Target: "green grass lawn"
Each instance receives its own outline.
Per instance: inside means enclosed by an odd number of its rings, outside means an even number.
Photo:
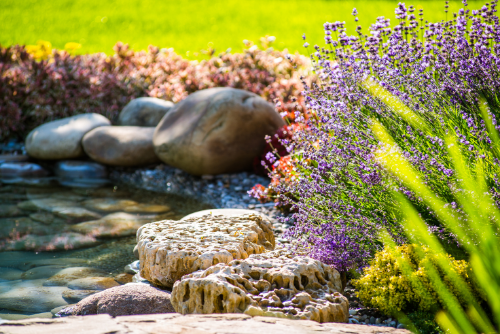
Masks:
[[[234,51],[241,51],[243,46],[242,39],[248,39],[257,42],[260,37],[267,34],[276,36],[275,47],[279,49],[287,48],[291,51],[302,50],[302,34],[306,33],[310,44],[323,44],[322,24],[327,21],[345,21],[353,33],[355,25],[351,12],[353,7],[358,8],[360,23],[366,27],[379,16],[383,15],[394,20],[394,9],[399,1],[351,1],[317,0],[167,0],[161,1],[149,0],[0,0],[0,44],[5,46],[15,44],[35,44],[37,40],[46,40],[51,42],[54,47],[61,48],[68,42],[82,43],[79,53],[105,52],[110,53],[114,44],[118,41],[128,43],[136,50],[143,49],[151,44],[162,47],[171,47],[184,56],[189,51],[192,58],[194,53],[206,48],[210,41],[217,52],[230,48]],[[426,19],[433,21],[444,19],[444,0],[421,1],[406,1],[406,5],[413,4],[418,8],[423,7]],[[450,10],[456,10],[461,5],[461,1],[450,1]],[[486,1],[470,1],[470,7],[475,8],[482,4]]]

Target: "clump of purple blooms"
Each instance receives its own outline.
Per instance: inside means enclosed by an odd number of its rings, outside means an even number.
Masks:
[[[399,222],[397,205],[392,198],[391,191],[403,193],[417,208],[431,230],[444,239],[452,240],[453,236],[440,226],[432,211],[414,194],[392,179],[376,160],[374,153],[378,150],[390,150],[396,147],[383,147],[376,139],[370,128],[374,120],[381,122],[395,141],[402,153],[422,175],[427,185],[457,211],[461,210],[453,201],[453,194],[462,190],[453,186],[456,181],[451,163],[447,155],[444,138],[454,132],[460,139],[460,149],[467,155],[470,166],[479,160],[487,166],[487,181],[493,197],[499,202],[499,162],[491,153],[492,141],[485,126],[484,117],[491,118],[496,127],[500,109],[500,25],[496,14],[497,0],[493,0],[477,10],[470,10],[465,0],[462,7],[450,20],[433,23],[426,22],[421,11],[400,2],[395,11],[397,22],[392,28],[389,19],[381,17],[364,32],[361,26],[357,27],[355,36],[347,35],[343,22],[326,23],[324,27],[326,47],[315,46],[311,56],[318,81],[305,87],[304,95],[307,109],[311,113],[305,130],[297,132],[288,147],[292,157],[293,175],[291,181],[270,185],[280,204],[292,206],[293,216],[286,218],[295,221],[295,226],[288,231],[288,238],[297,241],[297,246],[308,250],[312,256],[332,265],[342,272],[367,264],[367,260],[381,247],[380,232],[386,229],[400,244],[406,240]],[[490,108],[482,113],[479,100],[488,102]],[[411,109],[417,119],[407,118],[405,108]],[[375,94],[371,87],[378,87],[379,94]]]

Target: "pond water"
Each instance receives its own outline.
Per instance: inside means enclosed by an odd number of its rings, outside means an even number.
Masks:
[[[205,204],[175,196],[112,185],[96,188],[86,188],[56,185],[39,186],[43,183],[32,181],[28,183],[36,186],[30,186],[22,182],[15,184],[0,183],[0,319],[10,320],[23,318],[31,315],[50,317],[62,306],[75,303],[85,297],[108,287],[131,282],[133,271],[123,268],[137,259],[133,251],[135,244],[135,233],[138,227],[146,223],[166,219],[179,219],[190,213],[210,208]]]

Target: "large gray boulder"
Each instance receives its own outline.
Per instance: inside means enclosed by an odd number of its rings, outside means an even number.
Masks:
[[[81,141],[84,135],[91,130],[97,127],[111,125],[110,121],[102,115],[92,113],[90,114],[83,114],[54,121],[41,125],[30,132],[27,137],[25,144],[28,155],[40,159],[57,160],[78,158],[85,156]]]
[[[129,126],[156,127],[165,114],[174,106],[173,102],[163,100],[151,97],[142,97],[133,100],[126,105],[119,115],[117,125]]]
[[[230,88],[212,88],[193,93],[184,100],[174,106],[170,112],[163,118],[156,128],[153,139],[155,151],[159,158],[166,163],[195,175],[228,173],[237,172],[251,168],[253,159],[261,154],[265,146],[265,135],[271,135],[285,124],[272,105],[257,95],[247,91]]]
[[[113,126],[109,127],[103,127],[97,128],[87,133],[83,138],[82,144],[85,151],[92,159],[100,163],[116,166],[137,166],[151,164],[160,162],[154,151],[152,140],[155,128],[149,127],[126,126]]]

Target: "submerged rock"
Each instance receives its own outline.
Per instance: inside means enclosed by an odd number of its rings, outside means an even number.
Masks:
[[[48,278],[56,274],[65,268],[64,266],[56,265],[50,265],[46,266],[36,267],[28,270],[23,273],[22,272],[21,278],[24,280],[30,280],[37,279]]]
[[[127,126],[156,127],[160,121],[170,110],[174,106],[174,102],[167,101],[152,97],[141,97],[132,100],[126,105],[119,115],[117,123],[118,125]]]
[[[347,322],[349,317],[349,305],[347,299],[340,294],[342,287],[340,275],[335,269],[316,260],[306,257],[298,256],[290,258],[272,252],[263,254],[252,255],[244,260],[234,260],[228,264],[220,263],[205,270],[184,276],[181,281],[175,283],[172,293],[172,303],[176,311],[183,314],[242,313],[254,316],[268,316],[295,319],[306,319],[322,322]]]
[[[84,201],[82,204],[86,207],[92,210],[111,212],[119,211],[123,211],[130,206],[134,206],[138,204],[136,201],[125,199],[103,198],[94,198]]]
[[[76,290],[104,290],[121,285],[110,277],[85,277],[70,281],[67,286],[71,289]]]
[[[4,244],[0,246],[0,250],[15,251],[29,250],[40,251],[47,251],[68,250],[88,247],[96,245],[101,242],[97,240],[94,237],[77,233],[57,233],[59,234],[39,235],[28,234],[17,239],[8,241]]]
[[[18,269],[5,267],[0,267],[0,281],[5,280],[17,280],[21,279],[23,273],[24,272]]]
[[[157,288],[142,284],[129,284],[112,288],[93,295],[79,302],[73,309],[72,313],[75,315],[80,315],[101,314],[106,313],[114,317],[125,315],[144,314],[167,313],[173,313],[175,312],[170,302],[170,293]]]
[[[101,218],[101,215],[84,208],[80,207],[78,203],[72,201],[55,198],[40,198],[36,199],[32,199],[28,201],[20,202],[17,206],[21,209],[31,211],[45,210],[63,219],[74,221],[80,221],[92,219],[97,219]]]
[[[97,237],[105,238],[126,236],[135,235],[138,228],[154,220],[154,217],[148,216],[144,217],[122,212],[118,212],[107,215],[98,220],[84,222],[71,226],[71,229],[76,232]]]
[[[101,292],[101,290],[74,290],[68,289],[68,290],[63,291],[62,296],[65,301],[69,303],[77,303],[82,300],[94,294]],[[63,309],[61,308],[60,308],[54,314]]]
[[[44,225],[33,221],[27,217],[20,217],[16,218],[0,218],[0,246],[4,240],[9,239],[18,239],[23,236],[28,234],[41,235],[51,233],[50,227]]]
[[[52,276],[43,283],[44,286],[66,286],[70,282],[77,279],[81,278],[90,277],[106,277],[107,273],[99,269],[88,267],[74,267],[70,268],[67,268],[60,271],[56,274]]]
[[[40,222],[46,225],[57,224],[61,224],[66,222],[63,219],[55,217],[54,215],[48,212],[36,212],[38,213],[33,213],[29,215],[30,218],[35,221]]]
[[[5,309],[31,313],[50,312],[51,309],[68,304],[62,297],[62,292],[67,288],[61,287],[50,287],[42,286],[42,280],[28,280],[26,281],[21,281],[16,283],[12,282],[8,282],[8,287],[5,292],[0,286],[0,306]]]
[[[274,249],[275,243],[271,222],[258,214],[233,217],[215,216],[210,215],[177,221],[167,220],[143,225],[137,232],[138,251],[140,260],[141,276],[159,286],[170,287],[184,275],[201,269],[205,269],[217,263],[228,263],[234,259],[243,259],[251,255]]]
[[[253,160],[262,153],[266,144],[265,135],[273,135],[285,123],[272,105],[257,95],[247,91],[230,88],[211,88],[195,92],[174,106],[170,112],[163,118],[156,128],[153,139],[155,150],[159,158],[168,165],[176,167],[194,175],[231,173],[247,170],[251,168]]]
[[[46,123],[32,130],[27,136],[25,144],[28,155],[39,159],[58,160],[79,158],[85,156],[81,142],[84,135],[91,130],[97,127],[111,125],[110,121],[102,115],[92,113],[78,115]]]
[[[127,167],[148,165],[161,162],[155,153],[152,140],[155,128],[149,127],[121,126],[113,126],[111,127],[105,127],[97,128],[87,133],[83,139],[82,144],[86,153],[94,160],[103,164],[115,166],[127,166]]]
[[[9,217],[14,217],[21,216],[24,214],[23,213],[16,205],[10,204],[0,204],[0,218]]]

